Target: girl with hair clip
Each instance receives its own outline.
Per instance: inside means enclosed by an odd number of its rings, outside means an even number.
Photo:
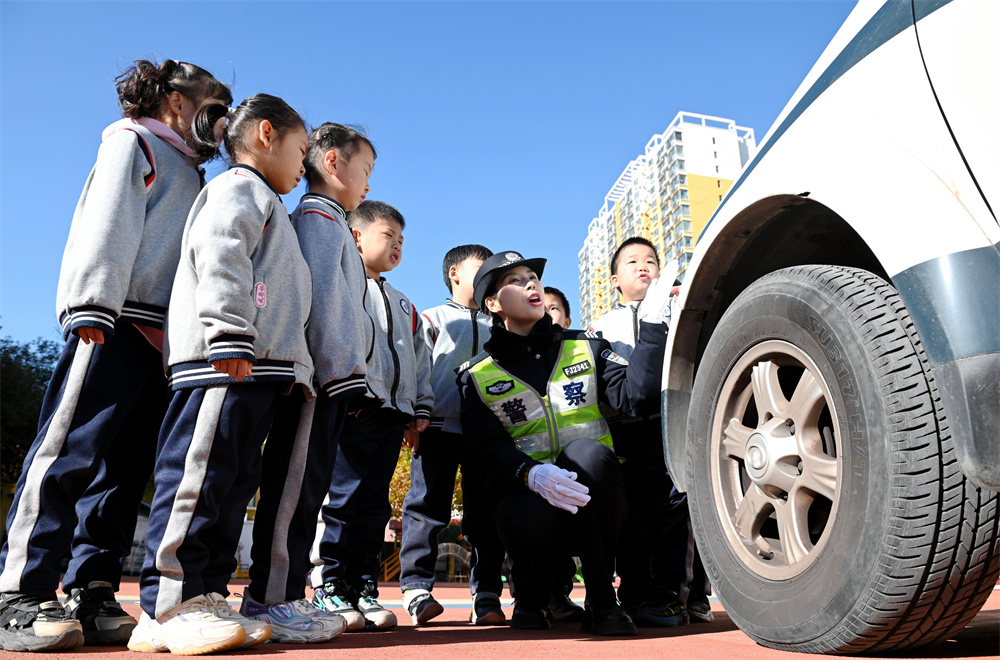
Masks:
[[[300,116],[280,98],[259,93],[246,99],[230,114],[224,141],[232,166],[209,183],[195,201],[183,233],[180,257],[167,320],[164,350],[173,396],[160,433],[155,470],[155,491],[147,535],[147,552],[140,580],[142,614],[128,645],[134,651],[195,655],[266,642],[273,632],[267,621],[244,618],[226,604],[227,583],[236,567],[235,556],[246,506],[261,481],[261,446],[270,429],[269,443],[287,443],[286,430],[271,425],[278,409],[313,398],[313,366],[305,336],[312,294],[311,277],[281,197],[295,188],[303,173],[308,137]],[[308,620],[304,603],[289,603],[283,614],[328,641],[344,630],[344,619],[317,612]],[[283,483],[287,466],[269,465],[265,479]]]
[[[312,310],[306,336],[317,368],[318,399],[297,407],[285,406],[276,418],[262,459],[269,467],[295,465],[287,480],[263,479],[256,511],[249,585],[245,592],[241,614],[271,623],[274,637],[297,642],[322,641],[322,635],[300,625],[288,605],[304,598],[310,550],[316,535],[319,512],[329,488],[333,466],[333,454],[350,402],[373,396],[367,386],[368,361],[373,355],[373,322],[365,307],[367,288],[364,266],[345,214],[356,209],[369,191],[368,181],[377,154],[369,139],[353,127],[327,122],[311,132],[304,166],[309,190],[291,216],[301,249],[312,275]],[[365,627],[365,617],[337,594],[320,590],[316,594],[316,608],[343,617],[349,630]],[[303,429],[285,442],[273,442],[276,430]]]
[[[96,161],[77,204],[62,262],[57,293],[57,314],[67,340],[44,398],[37,437],[28,452],[7,519],[7,541],[0,552],[0,647],[7,650],[32,651],[71,649],[84,643],[123,644],[137,622],[114,601],[121,574],[121,559],[130,553],[138,507],[152,471],[156,436],[168,399],[161,354],[162,327],[178,258],[185,219],[204,182],[198,165],[218,154],[223,118],[232,99],[229,88],[199,66],[170,59],[159,64],[139,59],[115,81],[123,119],[106,128]],[[61,558],[72,555],[62,585],[69,596],[64,607],[57,599]]]

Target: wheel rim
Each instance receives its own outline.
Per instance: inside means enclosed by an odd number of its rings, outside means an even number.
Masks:
[[[752,346],[735,364],[723,384],[712,419],[711,459],[716,510],[733,550],[751,571],[769,580],[787,580],[803,572],[817,559],[830,535],[840,497],[842,468],[838,419],[830,391],[814,362],[799,348],[785,341],[773,340]]]

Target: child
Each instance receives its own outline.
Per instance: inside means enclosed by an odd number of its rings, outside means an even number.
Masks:
[[[660,414],[654,413],[640,417],[620,416],[609,421],[616,453],[621,460],[629,512],[622,530],[617,565],[620,582],[618,593],[622,605],[639,625],[672,626],[688,624],[689,616],[683,603],[688,586],[688,533],[686,496],[675,489],[666,469],[663,451]],[[651,242],[641,237],[633,237],[624,241],[614,254],[611,263],[611,282],[619,291],[621,303],[594,323],[592,329],[601,332],[617,353],[629,360],[638,339],[635,320],[643,309],[650,283],[661,276],[656,250]],[[672,262],[672,273],[666,273],[662,280],[672,285],[676,272],[676,263]]]
[[[354,128],[328,122],[311,132],[304,173],[310,188],[290,218],[312,277],[312,311],[306,334],[315,363],[320,394],[316,400],[299,406],[288,419],[276,418],[272,428],[300,429],[285,442],[276,442],[273,430],[262,455],[265,466],[294,464],[288,482],[263,481],[255,517],[250,578],[240,613],[270,623],[275,640],[292,642],[325,641],[324,631],[312,621],[320,611],[311,607],[313,614],[300,614],[292,604],[304,598],[310,551],[315,535],[320,507],[329,489],[332,467],[332,450],[345,420],[348,401],[368,394],[365,379],[367,358],[372,355],[373,323],[365,308],[367,287],[364,265],[345,216],[364,200],[376,156],[372,143]],[[364,627],[364,620],[358,611],[344,609],[346,626]]]
[[[496,536],[491,503],[483,500],[482,488],[464,464],[463,456],[467,440],[463,437],[459,414],[459,398],[455,378],[457,367],[480,353],[490,331],[489,318],[480,311],[473,297],[473,280],[479,268],[493,253],[482,245],[465,245],[450,249],[443,261],[444,280],[453,297],[444,304],[423,313],[424,340],[432,349],[431,382],[434,394],[434,405],[429,428],[420,435],[413,454],[410,487],[403,505],[400,586],[404,593],[403,603],[415,625],[421,625],[443,612],[443,607],[430,595],[434,585],[439,533],[449,524],[456,473],[461,462],[464,508],[462,523],[463,533],[473,546],[470,586],[474,599],[471,621],[478,625],[499,625],[507,622],[498,596],[502,590],[501,569],[505,553]]]
[[[460,369],[462,429],[470,440],[469,459],[490,486],[504,494],[497,511],[497,530],[512,561],[517,594],[511,627],[525,629],[545,629],[551,627],[545,608],[552,594],[560,560],[576,555],[581,558],[588,597],[582,627],[595,635],[636,635],[636,629],[628,615],[619,608],[611,581],[619,526],[625,510],[622,478],[599,402],[632,414],[647,412],[658,404],[659,368],[665,345],[665,327],[641,319],[642,342],[636,347],[636,360],[629,364],[593,333],[565,331],[546,314],[540,277],[545,259],[524,259],[518,252],[502,252],[485,261],[475,279],[475,300],[495,318],[491,338],[486,344],[486,353]]]
[[[289,193],[300,180],[309,139],[299,115],[279,98],[261,93],[247,98],[231,114],[224,143],[233,165],[213,180],[198,196],[187,221],[167,319],[165,357],[174,394],[162,428],[157,451],[154,496],[147,535],[147,552],[140,581],[141,618],[128,644],[135,651],[201,654],[267,641],[272,631],[268,625],[241,617],[224,602],[245,509],[261,478],[261,446],[282,395],[301,386],[311,396],[313,365],[304,335],[311,301],[311,277],[279,195]],[[283,481],[280,467],[269,466],[267,478]]]
[[[368,373],[369,384],[381,400],[350,412],[336,444],[333,473],[327,502],[322,508],[322,521],[313,553],[314,604],[321,609],[347,617],[362,615],[365,630],[384,630],[396,625],[396,616],[378,603],[377,581],[380,570],[380,551],[391,510],[388,498],[389,486],[398,458],[405,428],[421,432],[428,426],[434,396],[430,385],[430,352],[421,337],[421,320],[410,300],[387,283],[381,274],[395,269],[402,257],[404,219],[396,209],[384,202],[365,201],[347,217],[363,261],[376,322],[375,351],[380,355]]]
[[[159,65],[140,59],[115,81],[124,118],[105,129],[98,156],[76,208],[64,254],[57,295],[57,313],[67,340],[47,391],[36,438],[27,455],[7,520],[7,541],[0,554],[0,649],[28,651],[71,649],[83,643],[124,644],[136,623],[114,600],[121,576],[121,559],[130,552],[139,504],[152,471],[156,434],[168,402],[159,338],[180,251],[181,234],[188,213],[203,184],[198,164],[212,158],[218,150],[215,121],[223,117],[232,98],[229,89],[201,67],[168,59]],[[65,610],[57,600],[61,558],[72,554],[62,586],[69,595]]]

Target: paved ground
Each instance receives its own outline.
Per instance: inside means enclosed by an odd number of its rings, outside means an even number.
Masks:
[[[713,600],[716,622],[671,629],[640,629],[640,636],[633,638],[597,638],[581,633],[577,624],[561,625],[550,631],[513,631],[506,627],[478,628],[467,623],[470,603],[466,584],[440,584],[434,594],[447,608],[430,626],[413,627],[401,606],[401,595],[395,582],[382,585],[380,602],[394,610],[402,625],[394,630],[382,633],[348,633],[325,645],[300,645],[268,644],[243,652],[228,652],[227,656],[281,657],[285,660],[375,660],[383,658],[398,660],[452,660],[517,658],[544,660],[567,658],[574,660],[625,658],[629,660],[662,659],[788,660],[818,657],[777,651],[758,646],[735,627],[718,603]],[[995,658],[1000,656],[1000,591],[998,587],[970,626],[947,642],[934,648],[896,657],[919,658]],[[82,652],[59,654],[59,658],[96,660],[102,656],[122,660],[150,657],[145,654],[132,653],[123,647],[85,648]],[[120,599],[126,609],[139,616],[137,583],[132,579],[121,586]],[[0,651],[0,658],[26,658],[25,654]],[[235,580],[231,588],[240,592],[246,581]],[[572,595],[582,597],[582,589]]]

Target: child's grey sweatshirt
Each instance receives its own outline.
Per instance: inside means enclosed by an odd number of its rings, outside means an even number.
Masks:
[[[325,195],[310,193],[303,196],[290,218],[298,237],[300,248],[312,274],[312,306],[307,335],[320,389],[335,400],[358,394],[371,396],[365,381],[367,365],[374,355],[374,323],[368,310],[367,279],[362,260],[352,233],[347,224],[345,211],[337,201]]]
[[[449,299],[446,303],[423,312],[423,335],[426,342],[432,349],[432,365],[430,379],[434,397],[434,404],[430,426],[451,433],[461,433],[460,408],[460,392],[457,382],[457,369],[465,362],[472,359],[484,350],[483,345],[490,337],[491,324],[489,317],[477,309],[468,308]]]
[[[202,186],[201,174],[191,159],[143,126],[136,124],[106,135],[76,207],[62,261],[57,294],[56,311],[65,335],[82,327],[99,328],[112,337],[116,318],[157,328],[162,326],[180,253],[181,235],[190,209]]]
[[[386,282],[384,278],[374,279],[368,278],[368,292],[375,323],[375,358],[370,364],[368,382],[374,394],[384,402],[382,407],[396,409],[415,418],[429,419],[434,403],[434,396],[430,381],[431,363],[431,350],[423,338],[421,317],[407,297]]]
[[[252,381],[302,383],[312,394],[313,366],[305,338],[311,300],[311,278],[296,235],[280,197],[261,174],[249,166],[237,164],[211,181],[196,199],[184,230],[179,261],[167,318],[164,354],[173,390],[233,383],[234,379],[212,368],[210,361],[230,359],[247,359],[253,362]]]

